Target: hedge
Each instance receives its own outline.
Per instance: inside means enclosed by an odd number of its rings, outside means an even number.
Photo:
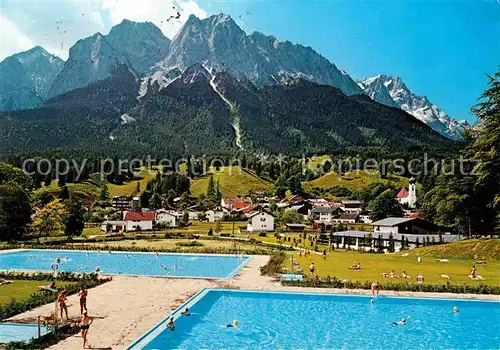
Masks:
[[[80,331],[80,327],[74,325],[68,324],[69,325],[58,326],[56,331],[51,332],[44,335],[39,338],[35,338],[28,341],[17,341],[11,342],[4,344],[2,349],[9,350],[13,350],[24,349],[28,350],[35,349],[44,349],[56,344],[62,340],[66,339],[68,337],[78,333]]]
[[[476,285],[456,285],[448,283],[439,285],[433,284],[425,284],[395,283],[391,282],[387,283],[379,284],[378,289],[381,290],[402,291],[421,292],[454,293],[479,294],[500,294],[500,286],[494,286],[482,284]],[[289,281],[282,281],[282,285],[307,287],[328,288],[366,289],[371,290],[371,281],[347,281],[328,276],[323,278],[317,276],[313,278],[308,277],[307,276],[303,282]]]
[[[80,245],[76,246],[62,245],[34,245],[23,245],[22,249],[39,249],[48,250],[52,249],[57,250],[73,250],[96,251],[106,251],[110,250],[115,251],[145,252],[182,253],[220,254],[235,254],[258,255],[269,255],[270,251],[279,250],[290,250],[286,248],[277,246],[267,246],[260,244],[256,244],[254,245],[259,246],[254,249],[243,248],[235,245],[231,247],[192,247],[192,250],[187,247],[174,247],[170,248],[156,247],[128,247],[104,245],[97,246],[91,245]],[[17,246],[11,246],[11,249],[22,248]],[[245,241],[251,244],[253,242]]]
[[[39,306],[54,302],[55,298],[54,294],[41,291],[32,293],[28,299],[20,301],[13,299],[7,304],[0,307],[0,320],[4,320],[13,316],[30,310]],[[101,278],[100,280],[96,274],[84,274],[80,275],[69,273],[62,273],[54,280],[70,282],[79,282],[76,284],[70,284],[62,285],[60,289],[65,289],[68,294],[69,295],[78,293],[80,289],[89,289],[112,280],[109,278]],[[18,279],[35,280],[50,280],[54,279],[52,274],[43,274],[39,273],[33,274],[11,272],[7,273],[0,273],[0,277],[14,280]]]

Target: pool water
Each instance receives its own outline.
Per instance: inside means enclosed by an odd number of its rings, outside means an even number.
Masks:
[[[0,343],[6,343],[16,341],[27,341],[33,338],[38,338],[38,326],[36,325],[28,324],[0,323]],[[50,332],[48,330],[45,326],[40,327],[41,332],[40,333],[42,336]]]
[[[175,312],[175,330],[171,331],[165,327],[168,318],[129,347],[129,349],[285,349],[487,349],[500,348],[500,303],[458,300],[378,297],[370,304],[370,297],[360,296],[215,290],[205,290]],[[239,329],[224,327],[234,319],[239,319]],[[180,315],[180,310],[189,305],[192,315],[188,317]],[[398,326],[391,323],[409,315],[406,325]],[[459,313],[450,313],[455,305],[460,309]]]
[[[61,259],[56,271],[81,272],[89,273],[95,271],[97,267],[105,274],[183,277],[202,278],[229,278],[241,269],[249,260],[248,256],[222,255],[200,255],[151,253],[109,252],[85,251],[40,250],[25,250],[25,251],[0,254],[0,270],[18,270],[51,271],[55,268],[57,256]]]

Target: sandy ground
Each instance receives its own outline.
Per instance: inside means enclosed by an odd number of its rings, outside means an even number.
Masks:
[[[250,262],[231,280],[176,279],[162,278],[114,276],[112,281],[90,290],[88,300],[89,314],[95,318],[94,322],[89,331],[89,343],[93,349],[123,349],[166,317],[169,313],[203,288],[230,288],[241,289],[295,291],[318,293],[370,294],[370,291],[361,290],[302,288],[281,286],[277,280],[266,276],[261,276],[258,268],[267,262],[268,256],[254,256]],[[500,300],[500,296],[433,293],[397,292],[381,291],[380,295],[451,298],[462,298]],[[54,310],[54,304],[48,304],[14,317],[9,321],[34,321],[38,315],[47,315]],[[49,349],[78,349],[82,347],[82,339],[79,334],[65,339]],[[77,296],[68,297],[70,318],[78,318],[80,312]]]

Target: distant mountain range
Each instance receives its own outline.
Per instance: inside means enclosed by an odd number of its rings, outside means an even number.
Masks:
[[[122,64],[114,69],[107,78],[50,99],[38,108],[0,113],[0,150],[5,154],[24,152],[79,150],[101,154],[118,154],[124,156],[136,156],[142,154],[176,155],[227,154],[243,150],[261,154],[341,153],[350,148],[363,147],[381,148],[402,151],[443,150],[452,146],[453,141],[446,139],[418,120],[400,109],[384,106],[363,95],[347,96],[335,87],[317,84],[301,78],[291,78],[280,84],[258,86],[245,77],[236,77],[226,72],[217,72],[198,64],[188,67],[159,91],[150,87],[142,98],[138,99],[136,93],[142,81],[128,65]]]
[[[459,121],[450,117],[442,110],[428,100],[426,96],[419,96],[410,91],[400,78],[384,75],[378,75],[375,77],[358,80],[358,84],[370,98],[385,105],[400,108],[432,127],[436,131],[445,136],[454,139],[460,139],[462,131],[470,126],[465,120]]]
[[[0,111],[24,109],[41,104],[49,95],[49,91],[54,81],[63,68],[64,64],[63,60],[55,56],[50,54],[42,48],[38,46],[30,50],[11,56],[0,62]]]
[[[137,23],[126,20],[113,28],[108,35],[97,34],[78,41],[71,49],[66,63],[39,47],[7,58],[0,65],[0,111],[28,110],[0,114],[0,124],[5,140],[0,140],[0,153],[71,147],[85,147],[85,136],[79,136],[83,131],[112,148],[121,145],[120,151],[131,148],[160,147],[152,142],[164,143],[165,149],[183,152],[204,152],[210,150],[238,148],[272,151],[329,151],[341,147],[373,145],[393,147],[402,144],[401,135],[408,136],[408,147],[438,144],[438,138],[416,119],[402,111],[407,111],[442,134],[454,138],[451,126],[455,121],[457,130],[462,126],[436,107],[429,104],[437,118],[425,118],[428,109],[418,108],[417,97],[404,87],[407,94],[398,99],[394,93],[397,89],[377,89],[367,80],[357,82],[311,48],[276,39],[258,32],[248,35],[227,15],[221,14],[201,20],[192,15],[171,42],[153,23]],[[43,140],[57,127],[68,136],[60,139]],[[379,103],[404,110],[398,111],[378,104],[363,96],[365,92]],[[146,125],[134,124],[134,120],[149,121]],[[201,96],[195,96],[192,89],[198,89]],[[287,109],[290,118],[281,114]],[[423,136],[414,135],[417,129]],[[179,110],[174,117],[171,110]],[[443,114],[448,122],[445,128]],[[317,109],[320,104],[327,110]],[[144,127],[153,128],[145,133]]]

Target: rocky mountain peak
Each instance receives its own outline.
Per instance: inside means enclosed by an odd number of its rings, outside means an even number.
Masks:
[[[400,108],[430,126],[436,131],[445,136],[452,139],[460,139],[462,131],[470,125],[465,121],[458,121],[448,116],[445,112],[435,105],[432,104],[426,96],[419,96],[412,92],[406,85],[400,77],[380,74],[374,77],[359,80],[358,84],[365,92],[369,96],[374,100],[380,103],[390,106]]]

